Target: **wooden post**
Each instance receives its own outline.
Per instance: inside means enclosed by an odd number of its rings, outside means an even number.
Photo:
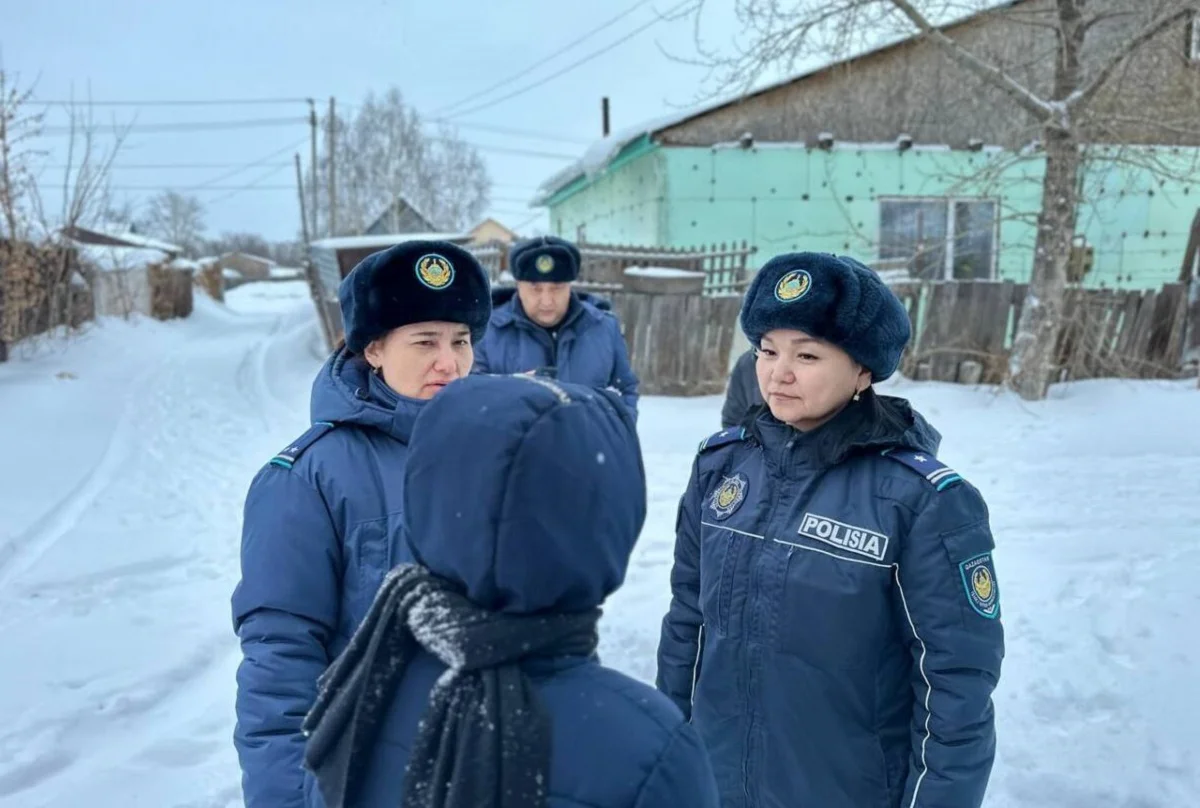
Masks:
[[[330,96],[329,103],[328,138],[327,152],[328,166],[328,193],[329,201],[328,224],[328,236],[333,237],[337,235],[337,228],[335,184],[336,127],[335,99]]]

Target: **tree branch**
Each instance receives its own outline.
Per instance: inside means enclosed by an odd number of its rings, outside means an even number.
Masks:
[[[890,0],[891,4],[908,18],[923,34],[937,44],[951,59],[983,80],[1004,92],[1018,104],[1038,120],[1044,122],[1054,117],[1056,113],[1054,107],[1036,95],[997,67],[982,60],[932,24],[907,0]]]
[[[1184,20],[1197,13],[1196,6],[1177,10],[1152,21],[1130,39],[1079,89],[1066,99],[1068,111],[1072,111],[1087,104],[1104,85],[1119,66],[1141,47],[1171,25]],[[894,3],[902,0],[893,0]]]

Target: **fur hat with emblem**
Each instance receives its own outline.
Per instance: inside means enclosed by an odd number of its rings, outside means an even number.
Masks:
[[[581,253],[576,245],[564,239],[553,236],[543,236],[518,242],[509,249],[509,269],[517,281],[535,282],[566,283],[575,281],[579,275],[581,264]]]
[[[838,346],[872,374],[873,381],[882,381],[894,374],[911,335],[909,315],[904,305],[875,272],[853,258],[824,253],[800,252],[776,256],[758,270],[744,298],[740,319],[742,329],[752,344],[759,347],[764,334],[775,329],[794,329]]]
[[[437,321],[461,323],[469,327],[473,344],[484,337],[492,309],[489,279],[486,270],[469,251],[446,241],[417,240],[405,242],[367,256],[344,278],[339,287],[339,298],[347,349],[359,354],[374,340],[400,327],[416,323]]]

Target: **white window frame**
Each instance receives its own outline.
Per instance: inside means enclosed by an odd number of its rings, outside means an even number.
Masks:
[[[909,202],[930,202],[945,203],[947,211],[943,272],[941,280],[953,280],[954,240],[956,211],[955,204],[961,202],[987,202],[993,205],[996,213],[993,224],[991,257],[987,280],[996,280],[1000,247],[999,239],[1000,209],[1000,199],[988,196],[882,195],[877,197],[879,221],[879,236],[877,247],[882,245],[883,224],[882,219],[883,204],[890,202],[900,203]],[[880,261],[884,260],[877,252]]]
[[[1200,11],[1193,14],[1189,23],[1189,34],[1188,61],[1194,64],[1200,64]]]

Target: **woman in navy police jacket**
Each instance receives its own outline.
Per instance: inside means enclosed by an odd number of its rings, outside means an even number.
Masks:
[[[759,271],[742,306],[741,326],[757,349],[756,373],[766,404],[740,424],[703,441],[678,512],[672,603],[662,625],[657,684],[691,718],[709,750],[724,808],[815,806],[822,808],[977,808],[982,803],[996,748],[992,696],[1004,657],[999,594],[987,508],[978,491],[936,458],[940,436],[905,400],[875,394],[871,384],[893,375],[911,332],[905,308],[873,271],[849,258],[802,252],[774,258]]]

